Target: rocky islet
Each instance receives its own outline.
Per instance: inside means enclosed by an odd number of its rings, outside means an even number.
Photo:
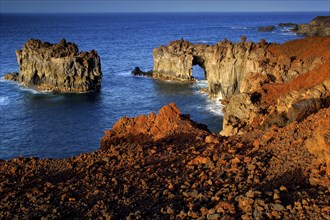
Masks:
[[[76,44],[68,42],[63,38],[58,44],[53,44],[35,39],[30,39],[25,44],[21,50],[17,50],[16,53],[17,59],[20,69],[19,73],[7,73],[4,78],[7,80],[12,80],[21,83],[25,86],[42,91],[65,93],[82,93],[86,92],[99,91],[101,87],[102,74],[101,67],[100,58],[95,50],[88,52],[79,52]]]

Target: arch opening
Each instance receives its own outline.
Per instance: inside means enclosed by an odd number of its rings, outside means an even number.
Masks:
[[[193,65],[192,70],[192,77],[197,80],[199,81],[204,80],[208,79],[207,78],[205,70],[199,65]]]
[[[207,75],[203,63],[204,65],[204,59],[202,57],[198,56],[194,56],[193,58],[192,67],[192,77],[197,80],[207,80]]]

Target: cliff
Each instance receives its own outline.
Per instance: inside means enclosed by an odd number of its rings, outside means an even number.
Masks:
[[[282,127],[295,121],[300,121],[319,110],[330,106],[330,37],[313,37],[287,42],[281,45],[269,45],[267,49],[274,57],[268,60],[267,65],[272,66],[267,74],[255,73],[246,75],[241,84],[239,93],[229,98],[224,109],[225,113],[222,135],[227,135],[240,134],[248,131],[254,128],[261,128],[266,130],[273,126]]]
[[[309,36],[330,36],[330,16],[318,16],[312,20],[309,24],[299,24],[293,31],[297,33],[297,34]]]
[[[279,54],[273,53],[272,48],[276,48],[278,44],[270,44],[263,40],[258,43],[249,42],[245,42],[245,37],[242,37],[242,42],[235,43],[225,40],[214,45],[194,44],[184,40],[173,41],[167,46],[162,46],[153,50],[154,65],[153,76],[157,78],[165,78],[189,81],[193,80],[192,65],[199,65],[204,69],[206,78],[208,82],[208,88],[210,95],[227,98],[242,91],[241,85],[244,77],[255,73],[259,73],[269,78],[276,83],[281,83],[286,82],[295,77],[308,71],[323,60],[319,55],[298,59],[299,55],[294,53],[287,55],[285,53]]]
[[[330,219],[329,199],[330,200],[329,128],[330,108],[322,109],[299,122],[295,122],[282,128],[275,128],[267,131],[255,130],[240,136],[223,137],[209,132],[205,127],[191,121],[187,115],[183,115],[173,103],[162,108],[158,114],[153,113],[132,118],[122,117],[105,135],[101,141],[101,150],[65,159],[16,158],[12,160],[0,161],[0,216],[5,219],[27,219],[36,218],[59,219],[93,219],[97,218],[112,219],[278,219]]]
[[[68,42],[64,39],[58,44],[53,44],[34,39],[31,39],[26,42],[22,49],[16,51],[17,60],[20,68],[19,74],[15,73],[5,75],[5,79],[17,81],[25,85],[39,90],[65,93],[68,92],[81,92],[98,91],[101,87],[102,72],[101,71],[100,57],[98,56],[97,52],[93,50],[89,52],[79,52],[76,44]]]

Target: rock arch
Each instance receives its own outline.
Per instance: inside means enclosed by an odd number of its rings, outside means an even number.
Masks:
[[[193,44],[182,39],[171,42],[166,46],[162,46],[153,50],[154,66],[153,75],[157,78],[176,79],[174,80],[190,81],[194,80],[192,73],[192,67],[195,65],[199,65],[205,72],[209,87],[208,86],[209,94],[215,96],[220,95],[224,97],[230,96],[239,92],[240,84],[245,74],[249,72],[262,72],[262,68],[259,56],[252,55],[255,53],[266,54],[265,49],[261,44],[258,48],[258,50],[254,50],[257,46],[251,42],[247,43],[243,42],[235,44],[227,40],[220,42],[215,45],[197,44]]]

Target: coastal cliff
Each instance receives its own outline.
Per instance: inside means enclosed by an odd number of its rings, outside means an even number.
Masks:
[[[286,82],[299,75],[307,72],[316,65],[322,62],[322,58],[320,56],[298,59],[299,55],[297,54],[286,55],[285,53],[279,54],[273,53],[272,48],[277,48],[279,44],[269,43],[262,39],[259,43],[245,42],[246,38],[242,36],[242,42],[236,43],[225,40],[214,45],[197,44],[193,44],[183,39],[169,43],[168,46],[162,46],[153,50],[154,64],[153,77],[158,78],[166,78],[186,81],[193,80],[193,76],[192,69],[193,65],[199,65],[204,69],[206,78],[208,82],[208,88],[210,95],[228,98],[235,94],[241,93],[245,89],[240,86],[244,78],[255,73],[259,73],[270,78],[273,82],[280,83]]]
[[[275,126],[282,127],[295,121],[300,121],[319,110],[330,106],[330,37],[310,37],[302,39],[288,42],[281,45],[269,45],[267,49],[268,53],[272,54],[272,59],[269,59],[266,65],[269,67],[266,75],[261,72],[246,75],[241,84],[240,92],[226,100],[226,105],[224,109],[224,117],[222,135],[227,135],[240,134],[246,132],[255,127],[265,129]]]
[[[63,38],[59,44],[53,44],[34,39],[31,39],[26,42],[22,49],[16,51],[17,61],[20,68],[20,73],[10,73],[5,75],[5,79],[16,81],[24,85],[38,90],[65,93],[68,92],[83,92],[96,91],[100,90],[102,76],[100,58],[95,50],[88,52],[79,52],[76,44],[68,42]]]

